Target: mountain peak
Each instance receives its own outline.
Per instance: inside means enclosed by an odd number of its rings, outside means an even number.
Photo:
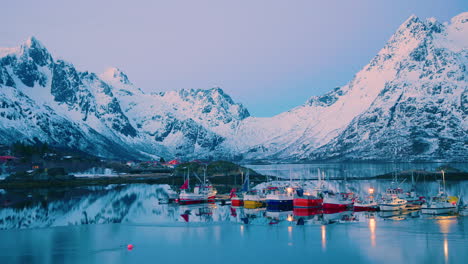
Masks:
[[[451,19],[451,23],[454,24],[468,24],[468,12],[463,12],[456,16]]]
[[[101,78],[107,81],[111,81],[115,82],[116,81],[127,85],[131,85],[133,84],[129,81],[128,77],[123,71],[116,67],[111,67],[107,69],[104,72],[101,76]]]
[[[31,36],[24,42],[23,47],[32,48],[38,48],[45,49],[45,47],[36,37],[32,36]]]
[[[49,52],[46,48],[38,39],[33,36],[30,36],[21,46],[21,50],[23,55],[30,56],[37,65],[41,66],[45,66],[49,64],[53,61],[51,56]]]

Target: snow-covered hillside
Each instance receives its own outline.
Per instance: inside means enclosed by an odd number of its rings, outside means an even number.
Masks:
[[[147,94],[131,82],[127,75],[117,68],[111,68],[100,74],[78,71],[71,63],[55,59],[39,41],[33,37],[17,48],[0,48],[0,144],[8,144],[18,140],[31,142],[37,140],[56,145],[65,146],[108,157],[163,157],[257,159],[304,159],[431,160],[467,160],[468,64],[468,13],[463,13],[443,24],[432,18],[425,20],[412,16],[400,26],[384,47],[348,84],[334,89],[325,95],[312,97],[303,104],[289,111],[270,118],[251,117],[247,109],[235,102],[221,88],[173,91]]]

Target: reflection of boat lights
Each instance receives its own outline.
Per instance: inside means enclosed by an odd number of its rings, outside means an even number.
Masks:
[[[369,193],[372,194],[374,193],[374,189],[373,188],[369,188]]]
[[[326,227],[327,226],[323,225],[321,227],[322,244],[322,249],[325,250],[326,248]]]
[[[240,225],[240,233],[242,237],[244,233],[244,225]]]
[[[304,195],[309,196],[311,194],[309,192],[305,192]]]
[[[441,232],[445,234],[449,233],[450,229],[450,225],[454,222],[449,219],[450,218],[446,218],[443,216],[441,216],[437,222],[438,222],[439,226]],[[443,217],[445,218],[442,218]]]
[[[444,239],[444,251],[445,263],[448,263],[448,241],[446,236]]]
[[[376,223],[375,219],[371,218],[370,220],[369,218],[369,226],[371,243],[372,247],[375,247],[376,243],[375,242],[375,231]]]
[[[287,220],[287,221],[292,222],[294,220],[292,215],[288,215]]]

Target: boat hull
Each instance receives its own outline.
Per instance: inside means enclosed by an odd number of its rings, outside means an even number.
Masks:
[[[212,198],[202,199],[186,199],[180,198],[178,199],[178,203],[182,205],[200,204],[205,203],[213,203],[215,202],[215,198],[213,196]]]
[[[316,198],[309,198],[306,197],[302,198],[294,198],[293,203],[293,207],[298,208],[318,208],[322,207],[323,199]]]
[[[400,205],[383,204],[380,204],[379,207],[380,211],[394,211],[403,210],[406,206],[406,204]]]
[[[266,200],[267,206],[267,210],[272,211],[289,211],[293,209],[293,200],[291,199],[287,199],[289,200]]]

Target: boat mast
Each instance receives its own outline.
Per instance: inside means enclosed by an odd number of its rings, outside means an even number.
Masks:
[[[445,195],[446,189],[445,178],[445,174],[444,170],[441,170],[442,174],[443,182],[443,192]]]
[[[206,183],[206,171],[207,169],[205,165],[204,170],[203,185],[207,184]]]
[[[321,173],[319,167],[318,169],[318,185],[320,189],[322,184],[321,181]]]

